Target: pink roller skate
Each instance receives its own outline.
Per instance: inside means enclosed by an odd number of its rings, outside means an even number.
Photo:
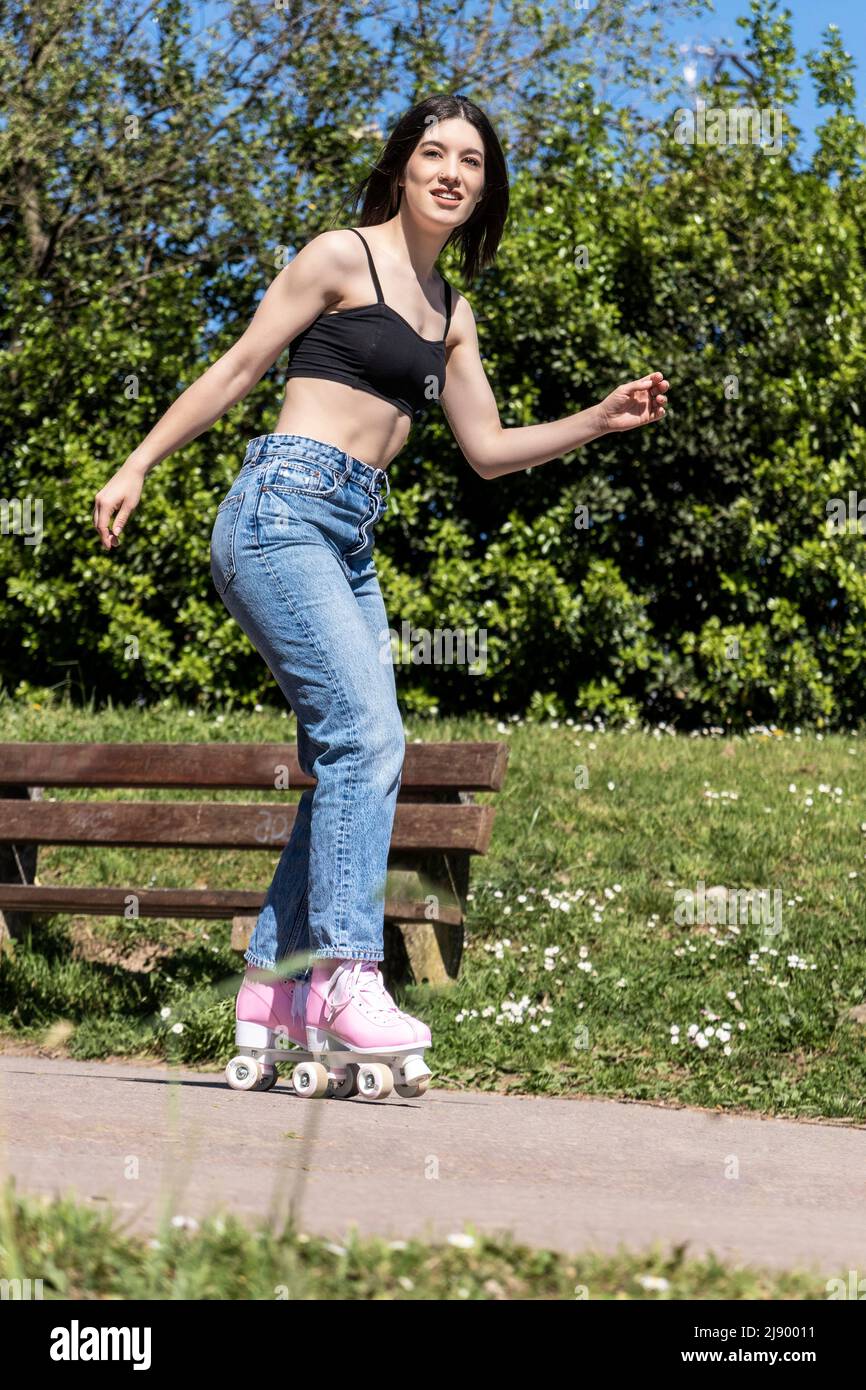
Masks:
[[[236,1030],[235,1041],[238,1053],[228,1064],[225,1071],[226,1079],[230,1087],[241,1090],[269,1090],[278,1080],[274,1063],[290,1058],[296,1050],[306,1046],[305,1007],[309,983],[293,979],[265,982],[246,975],[236,1001]]]
[[[376,962],[344,960],[336,963],[314,965],[306,1001],[306,1035],[308,1055],[295,1066],[292,1081],[296,1093],[310,1098],[330,1094],[340,1099],[359,1094],[366,1099],[380,1099],[394,1091],[403,1098],[420,1097],[426,1091],[431,1073],[422,1054],[432,1039],[425,1024],[400,1011],[385,988]]]

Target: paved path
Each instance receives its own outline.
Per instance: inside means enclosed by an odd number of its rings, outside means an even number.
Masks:
[[[783,1268],[809,1265],[826,1274],[866,1270],[866,1130],[593,1100],[516,1097],[431,1090],[420,1101],[316,1102],[296,1098],[283,1080],[269,1094],[231,1092],[219,1073],[178,1071],[162,1066],[91,1063],[0,1055],[0,1175],[14,1173],[19,1191],[73,1192],[91,1203],[113,1202],[130,1229],[152,1230],[162,1203],[197,1219],[220,1203],[247,1220],[285,1214],[294,1195],[300,1228],[339,1239],[354,1221],[363,1233],[442,1237],[471,1223],[487,1232],[507,1230],[524,1242],[570,1252],[688,1242],[691,1255],[712,1251],[725,1260]]]

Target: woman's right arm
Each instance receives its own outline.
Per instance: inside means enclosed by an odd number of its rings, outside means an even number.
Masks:
[[[232,406],[245,397],[292,340],[340,296],[353,251],[347,230],[335,229],[316,236],[274,277],[243,336],[174,401],[141,443],[94,498],[94,525],[106,550],[115,547],[127,519],[138,504],[146,474],[162,460],[206,430]]]

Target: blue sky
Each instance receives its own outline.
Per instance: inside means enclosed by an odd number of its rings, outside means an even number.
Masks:
[[[799,65],[805,69],[803,55],[812,48],[820,48],[823,31],[832,23],[838,27],[844,47],[852,56],[855,63],[855,83],[858,95],[857,114],[860,120],[866,121],[866,0],[790,0],[779,9],[789,9]],[[750,14],[749,0],[714,0],[713,12],[700,17],[681,19],[671,24],[670,37],[679,42],[705,44],[726,40],[725,47],[733,45],[742,50],[747,35],[736,23],[737,16]],[[808,157],[815,145],[814,130],[829,114],[816,106],[811,78],[805,70],[800,79],[800,99],[792,114],[794,122],[802,131],[802,154]],[[683,93],[685,99],[688,89],[684,82]]]
[[[779,7],[790,11],[795,45],[801,66],[805,67],[803,57],[810,49],[820,47],[822,35],[828,24],[833,23],[839,28],[844,46],[852,55],[855,63],[855,81],[858,93],[857,116],[866,122],[866,0],[790,0]],[[713,9],[700,16],[692,17],[673,16],[667,36],[679,44],[719,44],[742,51],[746,40],[745,32],[735,23],[738,15],[747,16],[750,12],[749,0],[713,0]],[[811,79],[805,70],[800,79],[800,98],[792,113],[794,121],[802,131],[802,156],[808,158],[815,144],[814,129],[827,116],[815,104]],[[225,15],[225,4],[215,5],[208,0],[199,0],[192,29]],[[378,113],[384,124],[402,111],[402,104],[391,95],[386,109]],[[683,105],[692,103],[692,93],[684,78],[682,91]],[[402,87],[395,73],[394,90]],[[683,54],[683,66],[689,58]]]

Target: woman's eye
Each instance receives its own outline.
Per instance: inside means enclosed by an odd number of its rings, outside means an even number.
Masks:
[[[468,157],[470,162],[474,167],[479,168],[481,167],[480,162],[476,157]],[[431,155],[438,158],[439,152],[431,149],[424,152],[425,157]]]

